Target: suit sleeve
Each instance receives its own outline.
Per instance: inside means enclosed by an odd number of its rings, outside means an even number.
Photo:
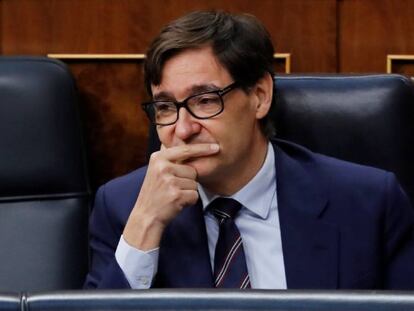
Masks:
[[[414,212],[408,198],[399,185],[394,175],[390,174],[387,184],[387,211],[385,217],[384,235],[386,238],[385,248],[386,272],[384,282],[384,288],[389,289],[414,289]]]
[[[98,189],[96,196],[93,210],[90,221],[90,236],[91,266],[84,285],[84,289],[92,289],[96,288],[103,289],[128,289],[130,286],[115,258],[115,252],[120,236],[111,223],[111,218],[108,214],[105,202],[105,185]]]

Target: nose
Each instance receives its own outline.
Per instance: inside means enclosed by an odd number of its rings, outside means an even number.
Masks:
[[[179,110],[179,116],[177,121],[175,125],[175,134],[179,139],[183,141],[187,140],[194,135],[198,134],[201,130],[201,126],[198,122],[198,120],[193,117],[186,109],[183,108]]]

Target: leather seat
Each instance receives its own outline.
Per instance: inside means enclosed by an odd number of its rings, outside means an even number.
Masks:
[[[278,137],[296,142],[316,152],[357,163],[381,168],[395,173],[398,179],[409,196],[414,207],[414,87],[411,80],[401,75],[378,75],[293,76],[279,76],[275,77],[276,97],[276,106],[273,113]]]
[[[33,291],[59,289],[81,288],[88,266],[87,228],[89,209],[89,185],[82,141],[75,86],[71,75],[63,63],[50,59],[38,57],[0,57],[0,230],[0,291]]]

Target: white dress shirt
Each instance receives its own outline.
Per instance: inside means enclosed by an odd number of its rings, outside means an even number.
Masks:
[[[246,263],[252,288],[265,289],[287,289],[282,247],[281,235],[277,205],[275,158],[273,146],[269,143],[265,162],[256,175],[241,189],[230,197],[240,202],[243,206],[235,220],[241,235],[246,259]],[[115,255],[116,259],[132,288],[139,289],[149,288],[156,273],[159,248],[146,252],[140,251],[127,244],[121,235]],[[216,218],[208,211],[207,206],[218,196],[210,193],[200,185],[198,185],[199,194],[202,202],[206,227],[211,266],[213,271],[215,247],[217,242],[219,230]]]

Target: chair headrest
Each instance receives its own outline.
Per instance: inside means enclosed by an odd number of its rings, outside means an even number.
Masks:
[[[0,197],[4,199],[22,196],[39,196],[52,194],[56,195],[88,191],[88,184],[86,174],[77,104],[76,89],[71,75],[66,66],[58,61],[42,57],[0,57],[0,170],[1,174],[0,183]]]
[[[276,127],[278,137],[293,141],[317,152],[353,162],[381,168],[395,173],[414,203],[414,165],[412,165],[414,157],[414,87],[410,79],[400,75],[371,75],[349,76],[345,75],[329,76],[294,76],[275,76],[276,105],[273,117]]]

